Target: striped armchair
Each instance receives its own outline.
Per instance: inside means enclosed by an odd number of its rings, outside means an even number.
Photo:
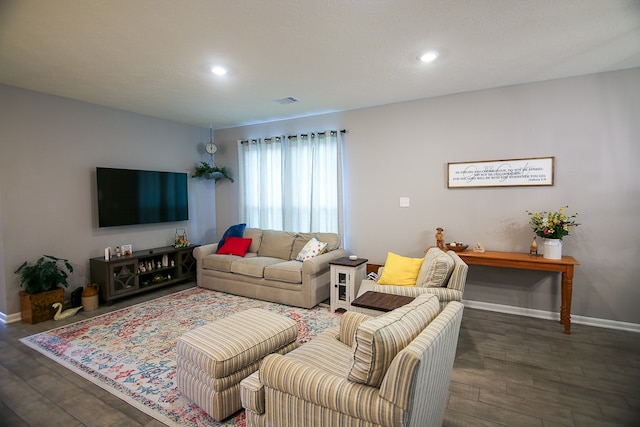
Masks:
[[[285,355],[274,354],[266,356],[258,372],[241,381],[241,399],[246,412],[247,426],[312,427],[441,426],[444,415],[463,308],[462,303],[452,302],[441,312],[437,296],[425,294],[418,297],[412,303],[378,317],[350,311],[343,315],[340,326],[327,330],[311,341]]]
[[[439,299],[442,309],[451,301],[457,301],[461,302],[467,278],[468,266],[455,252],[451,251],[445,252],[435,247],[428,250],[421,271],[420,275],[423,274],[423,270],[427,270],[427,263],[433,262],[435,271],[441,267],[441,263],[435,261],[435,258],[449,257],[453,267],[448,276],[443,272],[436,271],[435,275],[444,274],[448,277],[444,286],[423,286],[419,283],[415,286],[405,286],[379,285],[375,281],[366,279],[362,281],[357,296],[361,295],[368,291],[373,291],[398,295],[415,297],[424,293],[436,295]],[[382,266],[377,273],[381,276],[384,269]],[[368,312],[365,310],[359,310],[355,308],[353,310]],[[418,282],[422,281],[419,275]]]

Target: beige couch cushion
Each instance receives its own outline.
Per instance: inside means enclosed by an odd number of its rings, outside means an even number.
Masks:
[[[333,233],[314,233],[314,237],[316,237],[319,241],[328,243],[326,250],[328,252],[337,249],[341,247],[341,239],[339,234]]]
[[[252,242],[247,252],[257,253],[260,247],[262,239],[263,233],[263,229],[251,228],[246,228],[243,234],[243,238],[251,238]]]
[[[431,248],[426,254],[416,282],[416,287],[440,287],[445,286],[454,268],[455,263],[452,257],[438,248]]]
[[[231,272],[248,276],[262,278],[264,275],[264,271],[265,267],[283,262],[282,260],[277,258],[262,257],[248,258],[244,258],[234,257],[235,259],[231,266]]]
[[[214,254],[205,257],[202,262],[204,269],[211,269],[219,271],[230,272],[231,270],[231,266],[234,260],[238,259],[238,257],[233,255]]]
[[[287,282],[292,283],[302,283],[302,263],[294,260],[294,261],[279,262],[279,263],[268,266],[264,268],[264,278],[267,279]]]
[[[271,230],[264,230],[262,238],[262,242],[258,251],[258,257],[269,257],[278,258],[282,260],[290,260],[290,256],[293,244],[296,237],[296,234],[290,232]]]
[[[349,381],[360,383],[379,388],[387,370],[395,356],[411,342],[439,313],[439,301],[436,296],[429,294],[423,294],[407,305],[375,318],[362,322],[356,329],[352,347],[353,358],[352,363],[347,375]]]

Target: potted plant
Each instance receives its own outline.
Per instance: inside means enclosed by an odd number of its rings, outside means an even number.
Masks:
[[[31,323],[37,323],[46,320],[53,319],[52,305],[57,302],[64,304],[64,290],[60,285],[67,287],[68,274],[73,272],[73,268],[67,259],[63,259],[47,255],[38,258],[35,264],[30,265],[25,261],[14,273],[20,275],[21,287],[25,287],[25,291],[20,291],[21,309],[22,320]]]
[[[233,184],[234,180],[230,175],[226,167],[221,167],[213,166],[205,162],[201,162],[201,164],[196,166],[193,174],[191,178],[198,178],[213,179],[217,182],[222,179],[229,179]]]

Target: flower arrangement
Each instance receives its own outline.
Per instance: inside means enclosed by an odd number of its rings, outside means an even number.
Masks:
[[[544,212],[533,211],[535,212],[526,211],[530,217],[529,225],[531,225],[536,235],[545,238],[562,240],[564,236],[568,236],[572,228],[579,225],[576,220],[578,214],[568,215],[564,212],[569,206],[565,206],[560,208],[558,212]]]

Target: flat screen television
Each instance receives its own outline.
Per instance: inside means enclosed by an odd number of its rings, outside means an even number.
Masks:
[[[188,196],[187,173],[167,172],[96,167],[99,227],[105,227],[180,221],[188,220]]]

